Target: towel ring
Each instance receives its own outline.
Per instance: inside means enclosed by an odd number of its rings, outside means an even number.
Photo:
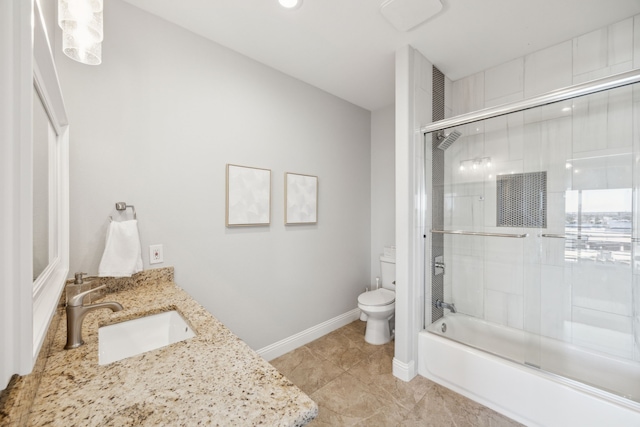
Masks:
[[[126,202],[116,202],[115,206],[117,211],[123,211],[127,209],[127,208],[131,208],[133,212],[133,219],[137,219],[136,211],[134,206],[132,205],[127,205]],[[109,220],[113,221],[113,219],[111,215]]]

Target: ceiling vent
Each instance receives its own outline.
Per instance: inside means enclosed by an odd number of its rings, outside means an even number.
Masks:
[[[410,30],[434,16],[442,9],[442,4],[440,0],[385,0],[380,7],[382,14],[392,26],[402,33]]]

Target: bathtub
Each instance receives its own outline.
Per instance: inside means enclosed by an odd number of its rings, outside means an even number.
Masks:
[[[419,333],[419,353],[418,370],[419,374],[478,402],[528,426],[640,426],[640,366],[633,362],[598,353],[516,329],[498,325],[461,314],[449,314]],[[550,372],[563,372],[563,377]],[[471,345],[459,344],[463,340]],[[536,367],[544,366],[545,372]],[[479,349],[491,349],[491,353]]]

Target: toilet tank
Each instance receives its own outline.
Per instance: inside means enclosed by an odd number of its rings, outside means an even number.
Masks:
[[[395,291],[396,286],[395,283],[396,277],[396,273],[395,258],[387,257],[380,255],[380,261],[381,275],[382,287],[388,289]]]

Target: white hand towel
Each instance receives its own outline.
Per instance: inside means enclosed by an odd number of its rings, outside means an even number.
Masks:
[[[98,275],[101,277],[128,277],[142,270],[143,265],[141,255],[141,247],[137,223],[137,220],[131,220],[119,222],[112,221],[109,226],[106,238],[105,250],[102,259],[100,263]]]

